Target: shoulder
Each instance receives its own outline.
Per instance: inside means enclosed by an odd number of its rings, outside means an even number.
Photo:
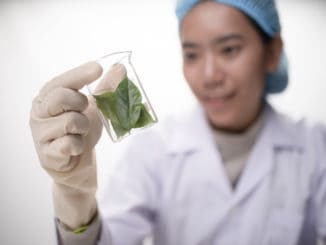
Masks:
[[[318,163],[319,162],[323,161],[326,168],[326,128],[324,124],[313,122],[306,120],[305,120],[302,127],[302,132],[305,145],[304,145],[307,152],[308,152],[315,156],[315,157]]]
[[[322,154],[326,155],[326,125],[320,122],[313,121],[309,119],[305,118],[295,120],[289,116],[281,113],[272,108],[271,109],[272,118],[274,125],[275,123],[278,132],[274,132],[275,134],[280,135],[279,137],[284,139],[291,144],[301,147],[303,151],[307,153],[312,154],[319,156]]]

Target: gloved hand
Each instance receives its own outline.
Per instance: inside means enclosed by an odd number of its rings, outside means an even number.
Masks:
[[[52,178],[54,182],[53,189],[55,214],[58,219],[70,229],[75,229],[88,223],[96,213],[96,204],[95,193],[97,188],[95,155],[94,148],[100,137],[102,128],[102,124],[97,114],[94,101],[77,91],[85,85],[90,83],[98,78],[102,73],[102,68],[97,62],[89,62],[60,75],[48,82],[40,91],[38,96],[34,99],[30,116],[30,125],[37,153],[42,166]]]

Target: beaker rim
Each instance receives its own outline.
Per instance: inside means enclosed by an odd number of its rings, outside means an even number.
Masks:
[[[125,54],[129,56],[132,54],[132,51],[128,50],[126,51],[119,51],[111,53],[108,54],[101,57],[96,60],[99,61],[103,59],[107,58],[111,56],[122,54]]]

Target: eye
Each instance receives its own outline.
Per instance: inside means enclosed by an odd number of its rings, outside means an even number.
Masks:
[[[184,53],[184,59],[185,61],[190,62],[194,61],[198,58],[198,54],[193,52],[186,52],[188,53]]]
[[[231,56],[237,54],[241,49],[241,47],[239,46],[228,46],[222,49],[222,54],[226,56]]]

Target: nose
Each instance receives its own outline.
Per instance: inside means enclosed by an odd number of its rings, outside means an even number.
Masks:
[[[205,55],[205,60],[203,68],[203,81],[206,87],[210,88],[214,88],[223,84],[225,76],[225,73],[222,64],[214,54],[209,53]]]

